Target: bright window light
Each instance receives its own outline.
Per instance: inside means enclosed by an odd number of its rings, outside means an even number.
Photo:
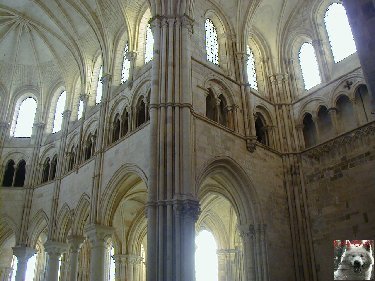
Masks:
[[[114,255],[114,247],[112,246],[110,250],[110,258],[109,275],[109,281],[115,281],[115,262],[113,257]]]
[[[127,58],[127,54],[129,50],[128,43],[126,43],[123,54],[122,72],[121,75],[121,83],[123,83],[127,81],[129,77],[130,69],[130,62]]]
[[[343,5],[338,3],[334,3],[329,6],[326,12],[324,20],[325,22],[326,28],[330,42],[334,60],[336,63],[344,59],[350,55],[356,52],[356,48],[354,40],[347,16],[346,11]]]
[[[14,131],[14,137],[31,137],[34,120],[37,106],[37,103],[35,99],[31,97],[24,99],[19,108],[17,119]],[[17,110],[16,113],[17,115]]]
[[[213,236],[209,231],[203,230],[196,237],[195,244],[196,242],[195,263],[195,267],[196,281],[218,281],[218,269],[217,246],[215,240]]]
[[[96,92],[96,102],[97,104],[101,102],[102,95],[102,91],[103,85],[101,80],[102,76],[103,67],[101,65],[98,76],[98,80]]]
[[[82,117],[84,104],[82,100],[81,99],[79,103],[78,114],[78,120]]]
[[[206,19],[205,24],[205,40],[206,46],[207,60],[217,65],[219,65],[219,56],[218,37],[216,28],[214,24],[210,19]]]
[[[65,106],[66,98],[66,91],[63,91],[60,95],[57,102],[56,107],[54,118],[53,129],[53,133],[60,131],[63,119],[63,114]]]
[[[321,79],[319,71],[319,68],[314,48],[311,43],[304,43],[301,47],[299,55],[299,60],[302,72],[302,74],[305,86],[305,89],[308,90],[317,85],[321,83]]]
[[[258,90],[257,79],[255,67],[255,62],[254,55],[252,51],[248,45],[247,48],[247,52],[248,58],[247,63],[247,67],[248,83],[249,83],[251,88]]]
[[[152,33],[150,24],[148,24],[146,30],[145,50],[145,63],[147,63],[153,59],[153,52],[154,40],[153,35]]]

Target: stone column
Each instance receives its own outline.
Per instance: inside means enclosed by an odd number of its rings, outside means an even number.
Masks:
[[[138,54],[134,51],[130,51],[126,53],[126,59],[130,61],[130,66],[128,82],[129,87],[132,88],[134,78],[135,70],[135,63],[137,55]]]
[[[112,227],[94,224],[90,224],[85,230],[85,232],[89,240],[91,248],[90,265],[90,281],[106,281],[107,276],[105,276],[106,257],[107,247],[107,243],[108,239],[112,236],[113,231]]]
[[[339,134],[340,130],[338,123],[337,116],[337,109],[333,107],[334,108],[329,108],[328,110],[328,114],[330,115],[332,126],[333,124],[334,133],[335,135]]]
[[[115,281],[119,281],[126,280],[126,255],[122,254],[116,254],[113,256],[115,263]]]
[[[69,252],[70,266],[69,277],[69,281],[76,281],[77,279],[78,269],[78,265],[79,251],[84,241],[84,237],[78,236],[72,236],[68,237]]]
[[[12,268],[10,267],[0,267],[0,281],[9,281],[10,275],[11,271],[12,273]]]
[[[67,245],[64,243],[49,240],[44,244],[45,250],[48,255],[47,267],[46,280],[51,281],[58,281],[58,277],[60,258],[62,254],[63,253],[67,251]]]
[[[217,251],[218,261],[219,279],[217,280],[222,281],[229,281],[236,280],[235,271],[236,273],[235,266],[235,259],[237,251],[236,249],[222,249]]]
[[[13,249],[13,253],[17,258],[17,268],[15,280],[18,281],[25,281],[27,267],[27,263],[30,257],[32,257],[37,252],[32,248],[31,248],[23,246],[16,246],[11,249]]]
[[[304,124],[297,124],[296,126],[297,132],[299,143],[299,149],[302,150],[304,149],[306,145],[305,146],[304,136],[303,132]]]
[[[244,280],[249,281],[255,281],[256,279],[256,275],[254,251],[254,233],[250,227],[250,225],[240,225],[239,227],[240,235],[242,239],[244,250],[244,270],[245,276]]]
[[[10,134],[9,128],[10,130],[10,124],[6,122],[0,122],[0,155],[2,155],[2,151],[4,146],[4,143],[6,139]]]
[[[366,0],[356,1],[344,0],[343,3],[345,7],[356,44],[358,54],[369,91],[371,93],[372,101],[372,110],[375,111],[375,56],[374,52],[375,46],[375,13],[373,12],[375,9],[375,4],[373,0]]]

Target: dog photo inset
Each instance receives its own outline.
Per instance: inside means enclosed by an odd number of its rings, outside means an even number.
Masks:
[[[334,240],[334,280],[374,280],[374,240]]]

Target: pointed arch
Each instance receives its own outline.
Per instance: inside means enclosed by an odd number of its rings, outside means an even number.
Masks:
[[[29,223],[28,233],[28,237],[27,241],[29,246],[34,248],[36,244],[39,237],[42,232],[46,231],[48,226],[49,220],[47,215],[43,209],[41,209],[37,211],[37,212],[32,218]]]
[[[56,224],[57,228],[55,234],[55,239],[60,242],[65,242],[66,239],[68,235],[68,233],[71,227],[72,221],[71,210],[68,205],[67,203],[64,203],[59,212],[56,218]]]
[[[75,213],[74,218],[72,224],[72,235],[83,235],[84,227],[85,227],[85,223],[89,215],[90,209],[90,196],[85,193],[83,194],[82,194],[79,200],[75,209]]]

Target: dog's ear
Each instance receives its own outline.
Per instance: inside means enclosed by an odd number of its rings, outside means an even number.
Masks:
[[[371,244],[369,240],[365,241],[363,241],[363,246],[367,251],[371,252]]]
[[[350,241],[351,240],[346,240],[345,245],[346,245],[346,249],[350,250],[348,249],[350,249],[352,245]]]

